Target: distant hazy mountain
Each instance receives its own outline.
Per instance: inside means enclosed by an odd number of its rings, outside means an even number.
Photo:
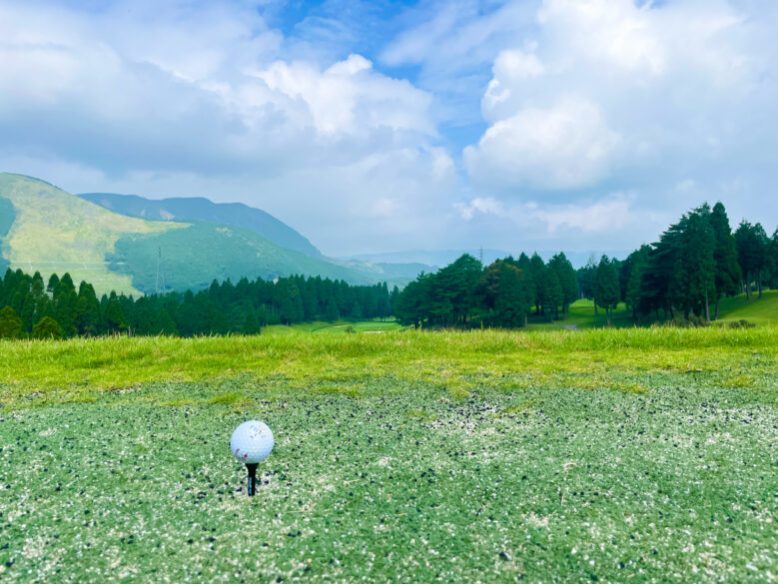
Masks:
[[[427,271],[446,266],[465,254],[469,254],[476,258],[482,259],[484,264],[489,264],[496,260],[510,256],[516,257],[523,251],[532,256],[535,250],[523,250],[513,252],[493,249],[482,249],[434,250],[416,250],[368,254],[358,254],[348,259],[364,262],[396,264],[413,264],[421,266]],[[564,251],[567,257],[575,268],[583,267],[592,256],[598,260],[603,253],[621,259],[625,258],[629,252],[619,251],[597,252],[598,251],[576,252]],[[537,252],[547,262],[557,251],[539,251]]]
[[[15,174],[0,173],[0,255],[4,264],[29,272],[40,271],[46,278],[52,273],[69,272],[75,281],[85,280],[94,284],[98,292],[148,293],[160,290],[200,288],[209,284],[213,279],[266,278],[298,274],[342,279],[352,283],[372,283],[386,279],[381,270],[364,265],[361,270],[319,256],[285,248],[249,229],[199,222],[153,221],[120,214],[66,192],[42,180]]]
[[[136,195],[129,195],[106,193],[85,193],[78,196],[112,211],[129,216],[158,221],[201,222],[217,224],[252,231],[281,247],[313,257],[320,257],[321,253],[309,240],[292,228],[266,212],[240,203],[215,203],[205,198],[170,198],[158,200],[149,199]]]

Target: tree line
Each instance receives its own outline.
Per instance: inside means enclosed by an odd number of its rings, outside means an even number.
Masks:
[[[77,289],[69,274],[51,276],[47,283],[38,272],[31,276],[21,271],[8,269],[0,282],[0,338],[61,338],[115,334],[152,335],[164,334],[186,336],[214,334],[257,334],[265,325],[286,324],[324,320],[385,318],[391,315],[390,293],[386,284],[359,286],[317,277],[292,276],[271,281],[242,279],[234,284],[229,280],[222,282],[214,281],[209,288],[199,291],[175,292],[137,297],[112,293],[98,297],[93,286],[82,281]]]
[[[602,309],[610,326],[615,309],[623,302],[630,310],[634,322],[681,320],[689,322],[709,322],[718,318],[720,299],[742,293],[761,296],[764,287],[778,288],[778,228],[770,238],[763,226],[743,221],[733,233],[724,205],[718,202],[713,208],[705,204],[687,213],[663,233],[656,243],[642,246],[623,260],[603,256],[597,261],[591,260],[585,267],[575,270],[563,253],[557,253],[547,263],[536,253],[530,257],[523,253],[516,259],[509,257],[484,266],[472,256],[465,255],[438,272],[421,275],[400,293],[393,304],[394,312],[400,322],[419,327],[451,327],[494,326],[511,328],[525,326],[530,317],[554,320],[565,317],[571,303],[580,297],[594,300],[594,310]]]
[[[478,260],[467,254],[435,273],[421,275],[398,294],[393,306],[395,315],[401,323],[421,327],[450,327],[493,326],[510,328],[525,326],[531,313],[551,320],[561,318],[569,312],[569,306],[580,296],[576,272],[564,253],[555,254],[547,263],[536,253],[530,257],[523,253],[516,259],[510,257],[498,260],[484,268]]]

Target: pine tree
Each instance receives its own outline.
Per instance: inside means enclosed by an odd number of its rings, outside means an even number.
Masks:
[[[569,310],[569,306],[577,299],[579,293],[576,273],[572,265],[563,252],[553,256],[547,266],[554,271],[559,281],[562,291],[562,299],[563,313],[567,314]]]
[[[607,326],[611,326],[613,309],[617,307],[620,294],[618,273],[614,265],[607,256],[603,255],[598,265],[596,276],[595,289],[595,302],[605,310],[606,314]]]
[[[81,282],[75,307],[74,322],[79,335],[83,335],[92,336],[98,334],[100,323],[100,305],[94,289],[92,285],[85,282]]]
[[[719,306],[722,296],[734,296],[739,290],[739,283],[742,277],[738,261],[737,248],[724,205],[719,202],[714,205],[710,218],[710,223],[713,230],[715,241],[714,259],[715,263],[715,308],[714,319],[717,320],[719,316]]]
[[[113,334],[126,332],[128,327],[125,315],[118,298],[115,292],[111,292],[106,304],[105,311],[103,318],[105,324],[106,330],[109,334]]]

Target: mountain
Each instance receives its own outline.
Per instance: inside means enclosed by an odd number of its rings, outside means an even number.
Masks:
[[[3,239],[8,233],[15,220],[15,211],[12,203],[6,199],[0,198],[0,272],[4,272],[9,265],[2,252],[3,246]]]
[[[126,216],[159,221],[196,222],[212,223],[252,231],[283,248],[299,252],[312,257],[321,257],[320,251],[300,233],[266,212],[240,203],[219,204],[204,198],[172,198],[157,200],[148,199],[137,195],[129,195],[106,193],[85,193],[78,196],[104,208]]]
[[[166,290],[196,289],[207,285],[215,278],[236,280],[242,277],[271,279],[277,276],[300,274],[341,279],[358,284],[384,280],[381,269],[364,265],[361,269],[282,247],[251,229],[199,222],[154,221],[123,215],[66,192],[42,180],[16,174],[0,173],[0,254],[3,263],[30,273],[38,271],[47,278],[52,273],[69,272],[75,281],[85,280],[91,282],[99,293],[114,291],[135,294]]]
[[[511,252],[503,250],[491,249],[450,249],[448,250],[415,250],[355,255],[344,259],[344,261],[366,262],[377,264],[399,264],[423,266],[424,270],[428,272],[446,266],[465,254],[469,254],[477,258],[482,258],[483,264],[489,264],[498,259],[510,256],[517,257],[523,251],[529,255],[533,254],[536,250],[528,249]],[[609,251],[589,251],[585,252],[573,251],[564,251],[565,255],[575,268],[583,267],[592,256],[597,260],[604,254],[617,258],[626,258],[630,252],[623,250]],[[549,260],[557,251],[542,250],[537,252],[545,261]]]

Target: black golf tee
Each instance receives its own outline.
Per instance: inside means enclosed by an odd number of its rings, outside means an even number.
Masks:
[[[256,474],[258,463],[247,463],[246,466],[248,471],[247,486],[248,496],[254,496],[256,488]]]

